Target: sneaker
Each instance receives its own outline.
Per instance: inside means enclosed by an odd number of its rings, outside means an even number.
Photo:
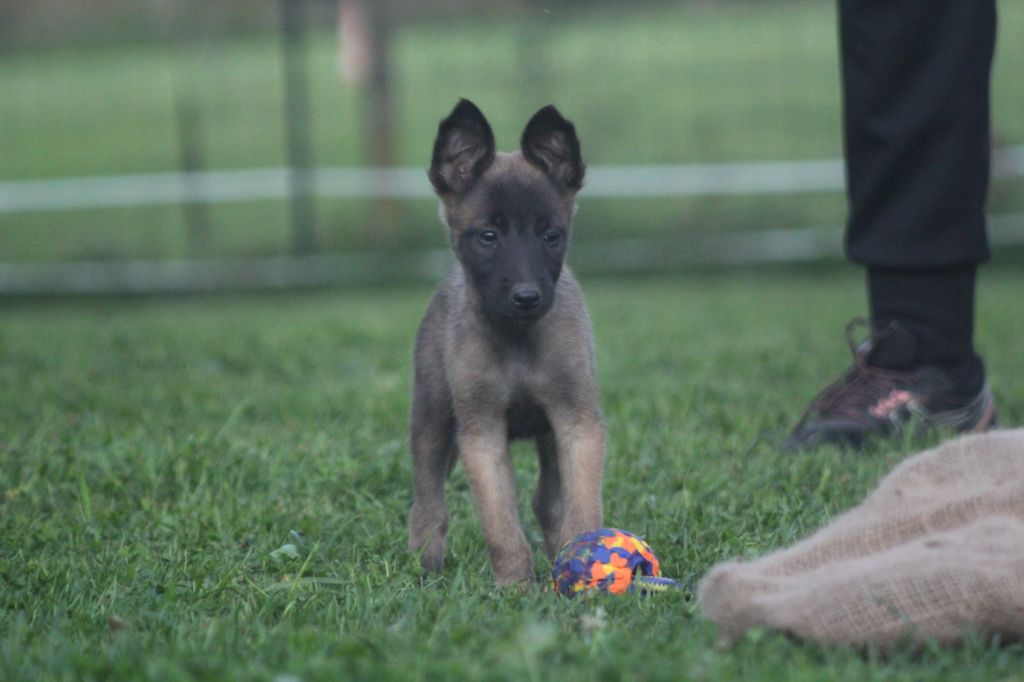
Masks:
[[[911,367],[916,351],[914,337],[906,328],[894,322],[881,329],[872,330],[867,320],[856,319],[847,326],[846,334],[855,363],[836,381],[827,387],[812,401],[785,443],[785,448],[793,451],[828,443],[859,449],[869,437],[898,435],[911,427],[926,429],[946,429],[960,433],[986,431],[996,425],[995,405],[980,360],[973,358],[964,367],[951,369],[935,366]],[[858,328],[867,328],[870,338],[858,345],[855,340]]]

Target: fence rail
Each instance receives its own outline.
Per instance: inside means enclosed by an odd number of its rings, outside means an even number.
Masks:
[[[6,213],[190,203],[209,203],[290,198],[294,192],[287,167],[186,173],[165,173],[0,182],[0,213]],[[588,197],[625,198],[736,195],[838,191],[843,189],[843,166],[840,159],[821,160],[702,164],[593,166],[589,169],[585,192]],[[421,199],[433,196],[423,168],[380,169],[327,167],[310,170],[313,195],[332,198],[365,198]],[[994,156],[993,173],[996,178],[1024,177],[1024,144],[999,150]]]
[[[269,290],[405,282],[436,282],[452,264],[451,252],[445,248],[416,251],[388,250],[341,254],[251,258],[25,264],[0,263],[0,296],[46,296],[136,294],[182,294],[237,290]],[[680,234],[670,238],[617,239],[573,245],[570,261],[575,270],[586,273],[626,274],[665,271],[698,266],[792,264],[838,258],[842,255],[841,230],[835,226],[828,228],[803,228]],[[1024,246],[1024,213],[990,217],[989,230],[990,240],[994,246]]]

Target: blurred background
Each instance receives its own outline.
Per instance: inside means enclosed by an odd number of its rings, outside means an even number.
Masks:
[[[539,107],[554,102],[576,125],[589,167],[570,259],[577,269],[594,273],[669,270],[696,265],[838,260],[844,216],[835,2],[820,0],[632,0],[487,0],[5,0],[0,6],[0,294],[159,291],[308,286],[438,278],[450,261],[425,170],[436,126],[461,96],[474,100],[490,119],[501,149],[514,148],[526,119]],[[1002,0],[993,92],[995,173],[990,199],[995,260],[1024,260],[1024,3]]]

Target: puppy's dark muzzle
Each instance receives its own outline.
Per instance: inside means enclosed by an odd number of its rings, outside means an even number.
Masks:
[[[532,311],[538,307],[541,301],[541,295],[540,291],[532,287],[520,287],[513,290],[511,294],[512,301],[517,311],[526,312]]]

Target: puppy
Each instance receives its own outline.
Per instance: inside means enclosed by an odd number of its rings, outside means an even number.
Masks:
[[[534,579],[532,554],[519,521],[510,439],[533,438],[539,457],[539,480],[532,502],[549,557],[580,532],[602,527],[602,482],[605,435],[598,399],[591,325],[579,286],[564,264],[575,211],[575,194],[582,186],[585,169],[574,127],[551,105],[538,110],[525,127],[518,152],[496,154],[493,132],[479,108],[463,99],[439,125],[429,173],[457,262],[433,297],[417,333],[411,423],[414,493],[409,522],[410,546],[428,571],[442,570],[448,514],[443,487],[459,454],[472,487],[496,582],[505,585]]]

